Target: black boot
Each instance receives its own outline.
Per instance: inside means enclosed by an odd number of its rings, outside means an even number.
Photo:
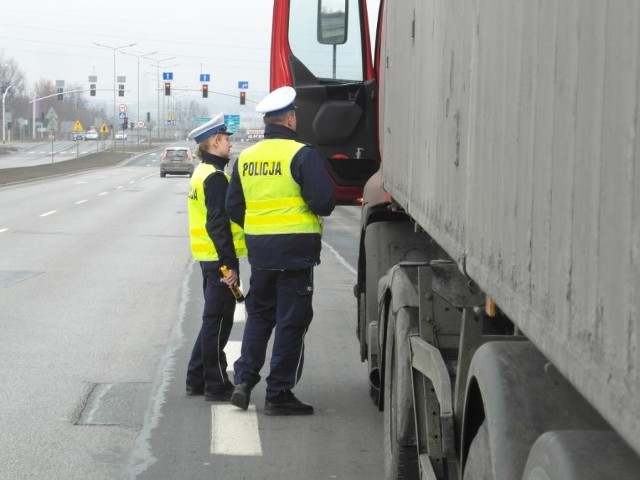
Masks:
[[[235,406],[244,410],[247,410],[249,404],[251,391],[254,386],[246,382],[243,382],[238,385],[236,385],[234,389],[230,399],[230,403]]]
[[[206,401],[229,401],[230,398],[234,389],[233,383],[229,382],[225,383],[223,387],[213,390],[204,389],[204,396]]]
[[[279,393],[278,395],[269,397],[266,398],[264,411],[265,415],[274,416],[307,415],[312,415],[314,411],[313,407],[298,400],[290,390]]]

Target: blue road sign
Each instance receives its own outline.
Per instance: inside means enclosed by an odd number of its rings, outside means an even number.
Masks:
[[[249,85],[249,82],[247,81],[239,81],[238,84],[238,88],[241,89],[248,89]]]
[[[163,72],[163,80],[173,80],[173,73],[171,72]]]
[[[210,74],[200,74],[200,82],[209,82],[210,80]]]
[[[231,132],[235,132],[238,130],[240,121],[240,115],[236,114],[231,114],[229,115],[224,115],[225,120],[225,124],[227,127]]]

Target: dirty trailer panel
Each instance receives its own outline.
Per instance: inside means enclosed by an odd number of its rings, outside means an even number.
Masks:
[[[380,69],[380,133],[384,185],[398,203],[456,260],[466,264],[466,271],[640,454],[640,329],[638,317],[640,297],[640,226],[639,113],[640,1],[550,1],[546,2],[485,0],[448,2],[415,0],[411,9],[402,2],[387,2],[385,31],[381,55],[387,66]]]

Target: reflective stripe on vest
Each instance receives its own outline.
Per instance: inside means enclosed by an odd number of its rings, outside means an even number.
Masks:
[[[238,171],[246,202],[245,223],[244,222],[245,233],[255,235],[301,233],[321,233],[321,224],[318,216],[311,211],[301,195],[300,185],[293,179],[290,168],[293,157],[305,145],[294,140],[276,139],[264,140],[242,152],[238,160]]]
[[[210,164],[200,163],[196,168],[190,182],[188,201],[189,227],[190,241],[193,258],[198,261],[214,261],[219,260],[218,254],[213,243],[206,230],[207,213],[205,200],[204,183],[205,179],[211,174],[215,174],[216,170],[214,166]],[[244,233],[241,227],[235,223],[230,221],[231,229],[236,256],[239,258],[247,256],[247,250],[244,237]],[[221,171],[229,181],[229,176],[224,172]]]

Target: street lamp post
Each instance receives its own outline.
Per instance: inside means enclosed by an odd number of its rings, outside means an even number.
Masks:
[[[159,73],[160,67],[160,63],[163,62],[175,59],[177,57],[168,57],[170,58],[158,59],[148,59],[156,63],[157,77],[157,122],[158,138],[160,138],[160,88],[161,90]],[[168,66],[164,66],[165,69],[171,66],[176,66],[174,65],[170,65]]]
[[[9,90],[13,85],[10,84],[6,89],[3,94],[2,97],[2,143],[4,144],[6,143],[5,138],[6,133],[5,130],[6,125],[5,106],[6,97]]]
[[[6,126],[6,116],[5,107],[6,97],[10,88],[14,85],[11,84],[12,70],[9,79],[9,84],[4,92],[2,92],[2,143],[5,144],[6,142],[5,138],[6,132],[5,130]],[[11,65],[7,63],[7,64],[2,65],[2,69],[3,68]]]
[[[120,50],[124,48],[128,48],[136,45],[137,43],[130,44],[116,47],[106,45],[95,42],[93,42],[94,45],[110,49],[113,51],[113,116],[113,125],[116,125],[118,122],[118,115],[116,109],[116,51]]]
[[[140,59],[158,53],[157,51],[147,53],[139,55],[123,51],[120,52],[126,55],[133,56],[137,58],[137,108],[136,129],[137,127],[137,122],[141,121],[140,112]],[[139,144],[140,135],[138,131],[137,139]]]

